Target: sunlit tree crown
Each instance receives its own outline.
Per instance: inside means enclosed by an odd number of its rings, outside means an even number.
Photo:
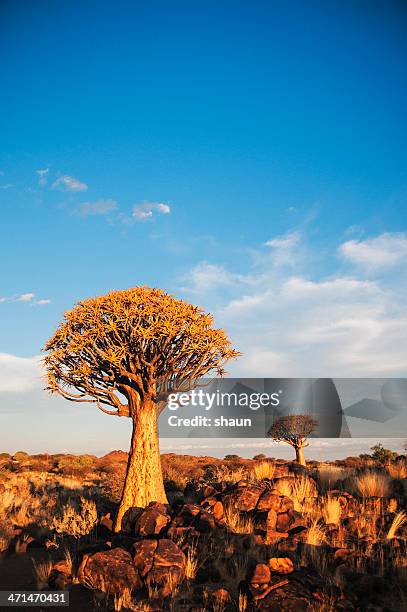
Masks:
[[[127,290],[113,291],[103,296],[88,299],[78,303],[72,310],[66,312],[63,321],[43,349],[48,353],[44,360],[47,371],[47,388],[73,401],[93,401],[114,407],[115,411],[109,413],[129,416],[127,405],[131,398],[137,397],[139,401],[153,389],[158,402],[162,401],[168,392],[190,388],[203,376],[211,372],[222,375],[224,362],[239,355],[223,330],[213,328],[213,317],[202,310],[161,290],[147,287],[135,287]],[[123,403],[123,395],[128,401]]]

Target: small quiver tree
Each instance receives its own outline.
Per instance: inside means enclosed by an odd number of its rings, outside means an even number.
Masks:
[[[317,421],[312,417],[308,415],[289,415],[278,418],[273,424],[267,433],[267,436],[272,438],[278,442],[284,442],[290,445],[295,449],[296,455],[296,461],[301,465],[305,466],[306,462],[304,457],[303,448],[309,445],[307,439],[311,433],[315,430],[318,425]]]
[[[211,372],[222,376],[224,363],[240,354],[232,348],[224,330],[213,328],[213,318],[197,307],[173,297],[162,290],[145,287],[137,287],[126,290],[111,292],[105,295],[80,302],[65,314],[63,321],[45,346],[46,356],[44,360],[47,372],[47,389],[71,401],[94,403],[103,412],[109,415],[130,418],[132,422],[132,435],[124,487],[115,523],[115,530],[120,531],[123,516],[130,507],[144,507],[152,501],[167,502],[161,468],[158,435],[158,416],[164,407],[169,393],[191,389],[204,376]]]

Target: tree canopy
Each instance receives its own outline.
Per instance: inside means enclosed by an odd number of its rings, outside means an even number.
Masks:
[[[131,416],[129,404],[142,402],[146,394],[154,393],[154,400],[163,408],[168,393],[190,388],[203,376],[212,371],[222,376],[224,362],[238,356],[223,330],[213,328],[213,317],[200,309],[159,289],[139,286],[126,290],[112,291],[105,295],[81,301],[64,315],[64,319],[43,349],[48,353],[44,360],[47,371],[47,388],[53,393],[58,393],[68,400],[80,402],[95,402],[102,411],[119,416]]]
[[[307,437],[313,432],[318,425],[318,423],[311,415],[298,415],[294,414],[278,418],[268,431],[267,435],[277,441],[283,441],[295,447],[303,447],[308,445],[306,441]]]

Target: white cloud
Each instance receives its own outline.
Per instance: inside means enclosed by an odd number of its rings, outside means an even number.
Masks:
[[[58,189],[64,191],[68,191],[79,192],[86,191],[88,188],[87,184],[84,183],[73,177],[66,175],[64,175],[55,180],[52,185],[52,189]]]
[[[284,257],[264,257],[261,251],[254,258],[254,265],[249,263],[244,275],[223,267],[203,262],[188,274],[190,285],[200,296],[200,302],[216,315],[216,323],[225,328],[236,346],[243,353],[242,357],[228,366],[228,371],[233,374],[258,377],[297,376],[404,376],[407,370],[407,316],[405,311],[406,287],[401,276],[370,279],[364,275],[344,276],[339,266],[327,278],[312,273],[310,261],[318,269],[320,261],[324,261],[329,254],[310,249],[304,250],[298,260],[286,256],[290,250],[297,250],[301,243],[296,233],[269,241],[273,251],[285,251]]]
[[[147,220],[152,218],[155,212],[162,214],[170,214],[171,210],[170,206],[168,204],[159,202],[144,202],[144,203],[133,206],[133,218],[140,221]]]
[[[363,240],[350,240],[340,245],[339,252],[344,259],[356,265],[364,268],[373,270],[380,269],[388,269],[407,259],[407,235],[402,233],[384,233],[376,237]]]
[[[96,215],[106,215],[116,210],[117,208],[117,202],[112,199],[102,199],[92,202],[85,202],[78,205],[77,212],[83,216]]]
[[[42,384],[41,378],[40,361],[40,356],[36,356],[28,358],[19,357],[5,353],[0,353],[0,393],[5,392],[11,392],[15,393],[22,392],[26,392],[41,388]]]
[[[32,301],[35,296],[35,294],[33,293],[26,293],[22,294],[16,298],[16,301],[23,302],[28,302]]]
[[[33,303],[35,297],[35,293],[31,292],[27,292],[20,295],[16,297],[0,297],[0,303],[4,303],[6,302],[10,303],[17,302],[29,303]],[[45,305],[51,303],[51,299],[39,299],[35,300],[35,304],[40,305]]]
[[[300,254],[299,246],[301,241],[301,233],[294,231],[276,237],[266,242],[265,245],[271,249],[271,256],[274,266],[291,266],[295,264]]]
[[[290,249],[298,244],[300,239],[300,235],[299,232],[289,232],[289,233],[279,236],[270,240],[265,243],[265,245],[275,249]]]
[[[48,180],[49,168],[43,168],[45,169],[40,169],[36,170],[36,172],[39,178],[38,181],[39,185],[41,185],[42,186],[47,184]]]
[[[216,288],[234,285],[242,280],[239,275],[235,275],[230,272],[221,265],[214,265],[205,261],[196,265],[184,278],[188,285],[183,289],[191,293],[198,293],[203,294]]]

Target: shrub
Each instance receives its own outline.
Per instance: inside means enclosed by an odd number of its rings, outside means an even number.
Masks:
[[[306,544],[313,546],[319,546],[327,541],[327,537],[326,532],[324,527],[318,520],[314,520],[310,525],[306,534]]]
[[[326,524],[332,524],[339,525],[341,517],[341,507],[338,499],[331,496],[327,496],[323,503],[323,507],[322,512],[324,520]]]
[[[268,461],[261,461],[253,466],[251,473],[251,478],[256,481],[267,479],[272,479],[274,475],[275,469],[274,464]]]
[[[251,534],[254,530],[254,525],[252,516],[242,514],[232,505],[226,505],[224,510],[225,524],[230,531],[235,534]]]
[[[13,455],[13,459],[17,461],[24,461],[28,459],[29,457],[28,453],[27,453],[23,451],[18,451]]]
[[[391,525],[387,534],[386,539],[393,539],[395,536],[398,529],[404,525],[407,521],[407,516],[406,512],[402,511],[399,511],[394,517]]]
[[[391,489],[391,477],[385,472],[381,472],[369,470],[356,475],[353,479],[353,487],[355,492],[363,497],[386,497],[390,495]]]
[[[314,497],[315,491],[315,482],[311,479],[306,476],[302,476],[293,479],[291,496],[293,500],[294,504],[294,510],[301,512],[306,512],[309,500]]]
[[[50,527],[60,534],[71,535],[77,537],[89,534],[93,529],[97,521],[97,511],[95,501],[81,497],[78,499],[70,499],[68,503],[59,508],[56,514],[52,519]]]
[[[370,448],[373,451],[371,456],[373,460],[377,463],[381,465],[385,465],[391,462],[396,459],[397,455],[398,454],[386,448],[380,443],[377,444]]]
[[[349,476],[349,469],[343,468],[339,466],[331,465],[324,466],[320,466],[318,469],[317,474],[318,481],[323,492],[336,487],[337,483],[344,480]]]
[[[233,461],[240,460],[240,456],[236,454],[228,454],[223,458],[227,461]]]
[[[247,474],[245,469],[242,467],[232,469],[224,465],[216,467],[213,471],[212,478],[215,482],[224,482],[235,483],[246,478]]]
[[[266,459],[266,455],[264,454],[258,454],[253,457],[253,460],[257,460],[259,461],[265,459]]]

